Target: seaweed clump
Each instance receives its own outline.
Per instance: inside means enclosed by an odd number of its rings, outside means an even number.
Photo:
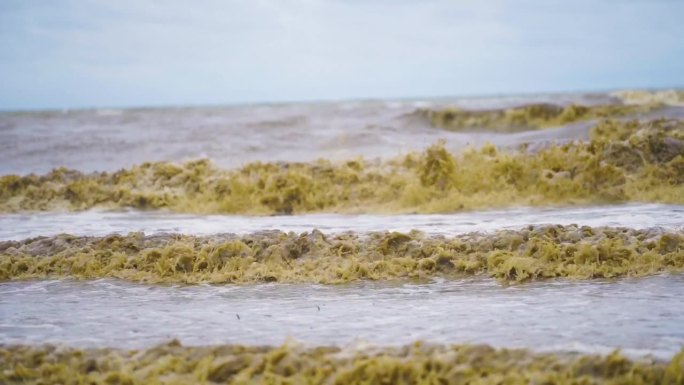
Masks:
[[[440,141],[420,153],[413,153],[386,162],[358,159],[336,164],[324,160],[308,163],[252,163],[236,170],[219,169],[205,159],[180,165],[164,162],[148,163],[111,173],[82,173],[61,168],[43,176],[31,175],[24,176],[10,175],[0,177],[0,212],[14,212],[32,210],[83,210],[97,208],[163,209],[178,212],[269,215],[315,212],[439,212],[520,205],[577,204],[636,201],[684,203],[684,122],[677,120],[636,121],[618,122],[609,120],[593,126],[589,140],[549,146],[533,152],[525,150],[503,151],[491,145],[469,149],[460,154],[451,154]]]
[[[173,384],[250,384],[254,383],[271,384],[503,384],[684,384],[684,351],[666,361],[658,361],[651,359],[630,360],[616,351],[605,356],[562,353],[535,353],[519,349],[497,349],[484,345],[434,345],[418,342],[402,347],[359,350],[349,348],[329,347],[308,348],[292,343],[277,347],[263,347],[232,345],[197,347],[184,347],[177,341],[142,350],[88,349],[48,346],[0,346],[0,381],[4,384],[115,384],[128,385],[158,383]]]
[[[438,276],[454,277],[477,275],[492,277],[504,282],[521,282],[563,277],[579,279],[630,277],[684,270],[684,235],[683,231],[637,230],[622,228],[548,225],[532,226],[517,231],[504,230],[493,233],[472,233],[452,237],[429,236],[419,232],[402,233],[382,232],[363,234],[346,233],[326,235],[316,230],[299,234],[276,231],[261,232],[242,236],[227,234],[200,237],[168,234],[146,236],[140,233],[102,237],[78,237],[67,235],[0,242],[0,280],[64,277],[88,279],[108,277],[147,282],[219,283],[298,282],[339,283],[365,279],[376,280],[384,279],[427,278]]]
[[[455,108],[448,108],[440,110],[421,109],[418,112],[429,120],[432,126],[451,131],[478,131],[511,132],[552,127],[582,121],[598,119],[614,118],[645,113],[660,108],[660,104],[636,105],[610,105],[586,106],[573,104],[565,106],[546,103],[538,103],[503,109],[481,110],[467,110]]]
[[[654,104],[658,103],[667,105],[680,106],[684,106],[684,90],[677,90],[671,89],[669,90],[648,91],[642,90],[625,90],[612,93],[611,95],[616,98],[627,104]]]

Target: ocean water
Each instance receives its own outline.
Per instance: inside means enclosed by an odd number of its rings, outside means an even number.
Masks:
[[[633,356],[669,357],[684,347],[684,277],[678,274],[612,281],[549,281],[506,287],[487,279],[420,282],[365,282],[333,286],[272,284],[245,286],[186,286],[146,285],[110,280],[81,281],[51,280],[0,283],[0,344],[29,344],[60,343],[77,346],[143,347],[177,337],[185,344],[278,344],[290,338],[309,344],[402,344],[420,340],[443,343],[477,343],[555,351],[607,352],[618,347]],[[61,166],[89,172],[115,170],[148,161],[180,161],[208,157],[221,167],[236,167],[252,161],[307,161],[317,159],[386,158],[423,148],[442,138],[452,152],[488,142],[510,148],[526,142],[537,146],[586,138],[591,121],[543,130],[512,133],[454,133],[435,129],[415,113],[417,108],[450,105],[468,108],[500,108],[534,102],[600,104],[616,101],[606,94],[576,94],[441,100],[380,101],[189,108],[60,111],[0,113],[0,174],[44,173]],[[150,234],[169,232],[203,235],[217,233],[247,233],[271,229],[300,232],[318,229],[326,233],[417,230],[442,235],[521,228],[531,224],[569,224],[679,230],[684,228],[684,206],[636,203],[606,206],[527,208],[432,215],[355,215],[323,214],[263,217],[179,214],[144,211],[103,211],[0,214],[0,241],[59,234],[94,235],[140,231]],[[664,116],[684,118],[684,108],[672,107],[641,118]]]
[[[530,348],[539,351],[573,351],[587,353],[606,353],[618,348],[630,356],[651,356],[667,359],[684,347],[684,275],[667,275],[636,279],[577,281],[562,280],[506,286],[490,279],[436,280],[429,282],[361,282],[343,285],[274,284],[252,285],[144,285],[108,279],[89,281],[59,280],[0,282],[0,344],[35,344],[52,343],[86,347],[106,346],[138,349],[176,338],[189,345],[221,344],[225,343],[271,345],[293,340],[312,345],[352,345],[357,344],[398,345],[420,340],[438,343],[486,343],[494,346]],[[300,232],[317,228],[328,233],[418,229],[428,233],[449,235],[467,232],[520,228],[530,224],[556,223],[678,230],[684,228],[684,206],[652,204],[562,208],[530,208],[438,215],[342,215],[328,214],[254,217],[240,216],[200,216],[153,212],[101,212],[12,214],[0,216],[0,240],[19,239],[65,232],[78,235],[100,235],[141,231],[146,233],[175,232],[191,234],[246,233],[270,229]]]
[[[83,281],[40,281],[0,283],[0,343],[53,343],[84,347],[107,346],[129,348],[141,348],[176,338],[187,345],[228,344],[280,345],[290,339],[312,345],[347,345],[361,342],[380,345],[402,345],[418,340],[439,343],[483,343],[504,347],[521,347],[544,351],[572,351],[588,353],[607,353],[618,347],[631,356],[650,355],[667,359],[684,347],[684,275],[608,281],[579,282],[557,281],[506,287],[485,279],[420,283],[396,282],[360,282],[341,286],[273,284],[241,286],[152,286],[109,280]]]
[[[458,133],[436,129],[416,113],[417,108],[451,106],[474,109],[503,108],[531,103],[582,104],[603,104],[617,101],[605,94],[555,94],[484,98],[395,101],[369,101],[303,104],[254,105],[219,107],[67,110],[59,111],[0,113],[0,174],[45,173],[60,166],[86,171],[111,171],[148,161],[181,161],[200,158],[209,158],[221,167],[237,167],[253,161],[309,161],[317,159],[344,160],[361,156],[372,159],[394,157],[400,154],[423,149],[441,139],[446,140],[447,147],[453,151],[486,143],[515,147],[524,142],[534,146],[585,138],[591,124],[585,122],[544,130],[497,134],[480,132]],[[671,107],[652,113],[648,117],[684,117],[684,107]]]
[[[65,213],[28,213],[0,215],[0,240],[18,240],[40,236],[49,236],[65,233],[76,235],[102,236],[115,233],[143,232],[148,235],[162,233],[178,233],[200,235],[227,233],[244,234],[267,230],[306,232],[317,229],[325,233],[392,231],[406,232],[417,230],[430,234],[451,235],[473,232],[485,232],[503,229],[519,229],[529,225],[549,224],[626,227],[640,229],[656,227],[671,230],[684,229],[684,205],[646,204],[624,204],[622,205],[552,208],[522,208],[445,214],[367,215],[313,214],[282,216],[199,215],[149,211],[92,211]]]

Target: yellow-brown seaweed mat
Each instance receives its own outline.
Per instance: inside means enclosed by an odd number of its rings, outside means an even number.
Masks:
[[[449,153],[440,142],[417,154],[411,154],[386,162],[369,162],[359,159],[336,165],[324,160],[310,163],[251,163],[238,170],[221,170],[204,160],[178,165],[170,163],[148,163],[118,172],[85,174],[73,170],[57,169],[44,176],[29,175],[23,177],[12,175],[0,177],[0,211],[9,212],[28,210],[81,210],[95,207],[114,208],[166,209],[171,211],[200,213],[285,214],[328,211],[347,212],[438,212],[519,205],[577,204],[635,201],[684,203],[684,121],[657,120],[649,123],[606,121],[594,127],[589,141],[554,145],[535,152],[524,149],[506,152],[489,145],[456,155]]]
[[[634,105],[606,105],[592,106],[572,105],[564,106],[542,103],[504,109],[482,110],[466,110],[454,108],[449,108],[438,110],[422,109],[418,111],[421,115],[427,118],[433,126],[451,131],[474,131],[511,132],[560,126],[569,123],[596,119],[613,118],[642,114],[656,110],[662,106],[658,104]]]
[[[200,237],[168,234],[148,236],[138,233],[100,237],[78,237],[67,235],[0,242],[0,280],[58,277],[94,278],[109,277],[148,282],[220,283],[287,282],[337,283],[365,279],[427,278],[437,276],[485,275],[512,282],[561,277],[581,279],[641,276],[665,271],[676,272],[684,270],[684,231],[638,230],[622,228],[547,225],[528,227],[520,231],[504,230],[493,233],[472,233],[453,237],[429,236],[419,232],[402,233],[390,232],[326,235],[316,230],[300,234],[271,231],[240,236],[229,234]]]
[[[292,344],[275,347],[258,347],[233,345],[198,347],[183,347],[176,340],[166,344],[144,350],[88,349],[84,350],[60,347],[0,346],[0,382],[4,384],[116,384],[123,385],[146,384],[376,384],[497,384],[604,384],[675,385],[684,384],[684,351],[667,361],[648,359],[631,360],[616,352],[605,356],[555,353],[535,353],[524,350],[496,349],[487,346],[431,345],[418,342],[404,347],[355,349],[331,347],[308,348]]]
[[[658,90],[654,91],[634,90],[625,90],[612,93],[611,95],[621,100],[627,104],[654,104],[658,103],[667,105],[684,106],[684,90],[677,90],[671,89],[669,90]]]

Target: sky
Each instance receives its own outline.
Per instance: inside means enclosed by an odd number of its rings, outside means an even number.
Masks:
[[[382,98],[417,98],[573,91],[595,91],[625,88],[663,88],[684,86],[684,1],[672,0],[533,0],[513,1],[481,0],[197,0],[142,1],[138,0],[1,0],[0,5],[0,110],[221,104]]]

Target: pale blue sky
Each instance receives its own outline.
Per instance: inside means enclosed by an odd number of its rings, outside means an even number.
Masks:
[[[423,0],[252,0],[166,1],[106,0],[1,0],[0,11],[0,109],[70,108],[79,107],[184,105],[366,98],[400,98],[594,90],[634,87],[669,87],[684,86],[684,1],[651,0],[491,1]]]

